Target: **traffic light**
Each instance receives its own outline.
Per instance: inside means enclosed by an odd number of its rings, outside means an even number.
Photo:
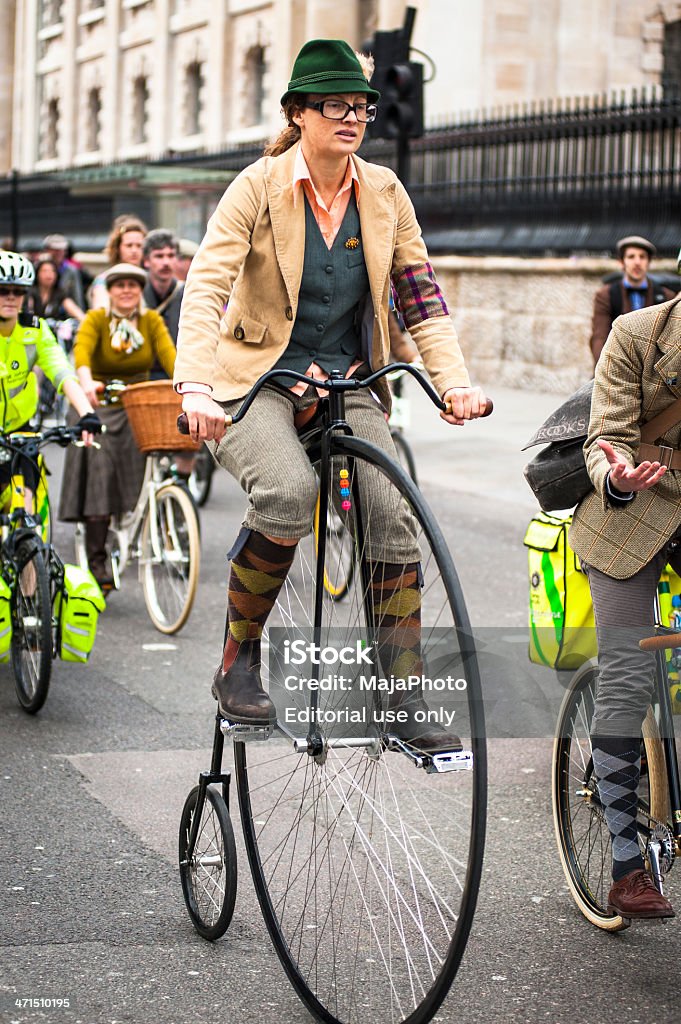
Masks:
[[[371,137],[400,140],[406,146],[408,138],[417,138],[423,135],[424,127],[423,96],[423,65],[410,60],[411,37],[416,13],[416,8],[406,7],[402,29],[376,32],[371,40],[363,45],[374,55],[375,67],[370,84],[381,93],[376,120],[370,126]]]
[[[376,120],[371,125],[371,137],[393,139],[422,137],[424,129],[423,93],[423,65],[409,60],[394,62],[386,67],[376,67],[371,83],[381,93]]]

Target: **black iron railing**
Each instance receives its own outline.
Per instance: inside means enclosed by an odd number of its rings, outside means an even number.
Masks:
[[[673,254],[681,243],[681,94],[657,89],[610,97],[551,100],[474,117],[463,117],[432,128],[411,144],[409,188],[430,247],[437,251],[457,250],[527,252],[609,251],[618,233],[641,233],[653,236],[662,253]],[[238,171],[262,154],[262,144],[251,143],[232,148],[162,156],[149,163]],[[396,157],[394,144],[368,139],[360,152],[370,160],[395,167]]]

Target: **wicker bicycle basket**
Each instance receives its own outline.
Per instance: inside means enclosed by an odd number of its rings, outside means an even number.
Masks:
[[[199,450],[200,444],[193,442],[188,436],[180,434],[177,429],[177,418],[182,411],[181,397],[175,392],[171,380],[161,380],[140,383],[128,386],[122,395],[122,401],[128,417],[136,444],[142,452]]]

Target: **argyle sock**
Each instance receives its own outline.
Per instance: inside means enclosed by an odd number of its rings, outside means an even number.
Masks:
[[[593,761],[598,783],[598,792],[612,840],[613,863],[612,868],[613,880],[617,881],[630,872],[644,867],[637,836],[636,822],[637,816],[637,796],[640,774],[640,739],[603,736],[592,736]]]
[[[371,565],[371,586],[378,651],[382,671],[385,678],[405,679],[410,675],[421,674],[421,578],[419,563],[401,564],[377,562]]]
[[[228,630],[223,655],[223,672],[228,672],[237,654],[242,640],[260,640],[265,622],[274,605],[295,556],[296,545],[282,545],[273,542],[253,530],[245,544],[232,560],[228,589]]]

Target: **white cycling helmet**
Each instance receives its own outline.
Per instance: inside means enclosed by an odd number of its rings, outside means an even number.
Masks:
[[[677,258],[677,271],[680,275],[681,273],[681,250],[680,248]]]
[[[0,285],[13,285],[28,288],[33,284],[35,277],[34,267],[29,259],[15,252],[0,250]]]

